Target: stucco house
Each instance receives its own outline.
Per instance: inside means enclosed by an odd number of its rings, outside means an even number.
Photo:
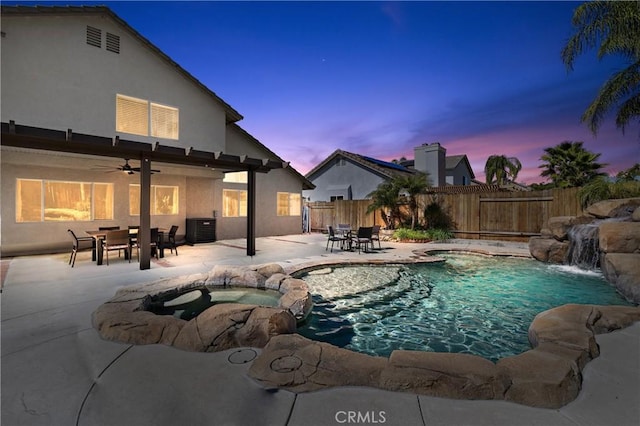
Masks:
[[[466,155],[446,156],[446,149],[438,143],[420,145],[414,148],[414,159],[398,163],[389,162],[341,150],[335,151],[306,174],[307,179],[315,185],[315,189],[302,191],[304,196],[308,201],[326,201],[367,199],[369,194],[381,183],[392,179],[397,176],[410,175],[419,172],[427,173],[432,187],[443,187],[449,185],[473,185],[475,176]]]
[[[216,239],[247,238],[247,255],[255,252],[255,236],[282,235],[302,232],[301,190],[313,188],[313,184],[237,124],[243,116],[106,7],[2,7],[1,60],[2,141],[1,146],[1,248],[3,256],[70,249],[67,228],[79,232],[104,226],[138,225],[142,228],[180,226],[178,235],[184,235],[188,218],[216,218]],[[148,268],[148,253],[141,252],[141,268]]]

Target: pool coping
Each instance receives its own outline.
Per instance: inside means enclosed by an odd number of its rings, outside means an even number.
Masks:
[[[530,325],[529,338],[533,348],[521,354],[501,359],[496,363],[475,355],[406,351],[394,351],[389,358],[369,356],[308,339],[294,333],[296,321],[304,318],[311,310],[311,296],[305,282],[291,276],[307,269],[343,265],[386,264],[412,264],[444,261],[431,254],[437,252],[456,252],[495,256],[528,257],[495,252],[485,249],[430,248],[412,251],[412,256],[403,259],[325,260],[290,265],[287,270],[278,264],[252,266],[217,266],[207,274],[197,274],[162,280],[120,289],[115,297],[97,309],[92,316],[94,326],[104,339],[137,344],[161,343],[189,350],[218,351],[234,347],[251,346],[264,348],[249,370],[250,377],[265,386],[303,392],[337,386],[367,386],[382,389],[458,399],[502,399],[536,407],[558,408],[575,399],[580,391],[582,380],[581,370],[600,353],[594,335],[623,328],[640,319],[640,307],[581,305],[565,305],[540,313]],[[200,337],[188,339],[177,338],[185,325],[161,318],[145,310],[149,300],[161,294],[192,289],[206,281],[215,285],[267,288],[267,282],[284,295],[291,294],[289,305],[280,309],[241,305],[221,304],[223,315],[212,315],[207,320],[216,331],[211,338],[225,344],[202,344]],[[230,338],[220,339],[215,325],[228,320],[250,325],[245,329],[260,329],[262,334],[256,339],[253,334],[248,341],[240,332]]]

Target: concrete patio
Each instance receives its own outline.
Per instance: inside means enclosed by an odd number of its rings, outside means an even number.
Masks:
[[[460,401],[362,388],[341,388],[298,394],[276,389],[264,389],[247,376],[247,371],[259,349],[244,348],[215,353],[191,353],[160,345],[134,346],[101,340],[91,324],[91,313],[123,286],[168,277],[208,271],[216,264],[254,265],[275,262],[290,270],[315,262],[370,258],[391,261],[414,256],[413,250],[431,247],[463,249],[475,248],[498,254],[529,255],[525,244],[459,241],[449,244],[404,244],[383,242],[383,250],[368,254],[325,250],[326,236],[318,234],[257,238],[257,255],[247,258],[244,239],[179,247],[179,257],[166,252],[166,258],[152,261],[152,268],[141,272],[135,262],[113,261],[110,266],[95,266],[89,252],[79,253],[74,269],[68,266],[68,253],[3,259],[1,376],[2,380],[2,424],[7,425],[323,425],[350,424],[429,425],[634,425],[640,424],[640,323],[619,331],[596,337],[602,354],[585,367],[583,388],[577,399],[558,410],[538,409],[501,401]]]

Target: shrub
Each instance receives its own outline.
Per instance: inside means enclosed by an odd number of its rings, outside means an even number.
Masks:
[[[426,224],[426,228],[431,229],[452,229],[452,221],[439,203],[434,201],[429,204],[425,207],[424,213],[424,217]]]
[[[393,238],[400,240],[427,240],[442,241],[447,240],[453,238],[453,233],[448,230],[439,228],[433,229],[423,230],[413,230],[406,228],[401,228],[394,231]]]
[[[624,181],[610,182],[601,177],[593,180],[579,190],[578,195],[582,208],[585,208],[597,202],[610,199],[631,198],[640,196],[640,181]]]

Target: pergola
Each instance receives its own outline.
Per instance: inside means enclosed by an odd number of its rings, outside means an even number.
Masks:
[[[246,171],[248,176],[247,189],[247,256],[255,256],[256,173],[267,173],[271,170],[289,167],[288,163],[269,159],[252,158],[245,155],[230,155],[219,151],[213,152],[162,145],[157,141],[153,144],[128,140],[116,136],[112,138],[108,137],[76,133],[69,129],[65,131],[20,125],[12,121],[1,123],[1,145],[15,147],[128,159],[136,159],[140,161],[140,233],[138,238],[140,243],[140,270],[150,269],[151,248],[150,243],[150,221],[151,163],[158,162],[212,168],[228,171]]]

